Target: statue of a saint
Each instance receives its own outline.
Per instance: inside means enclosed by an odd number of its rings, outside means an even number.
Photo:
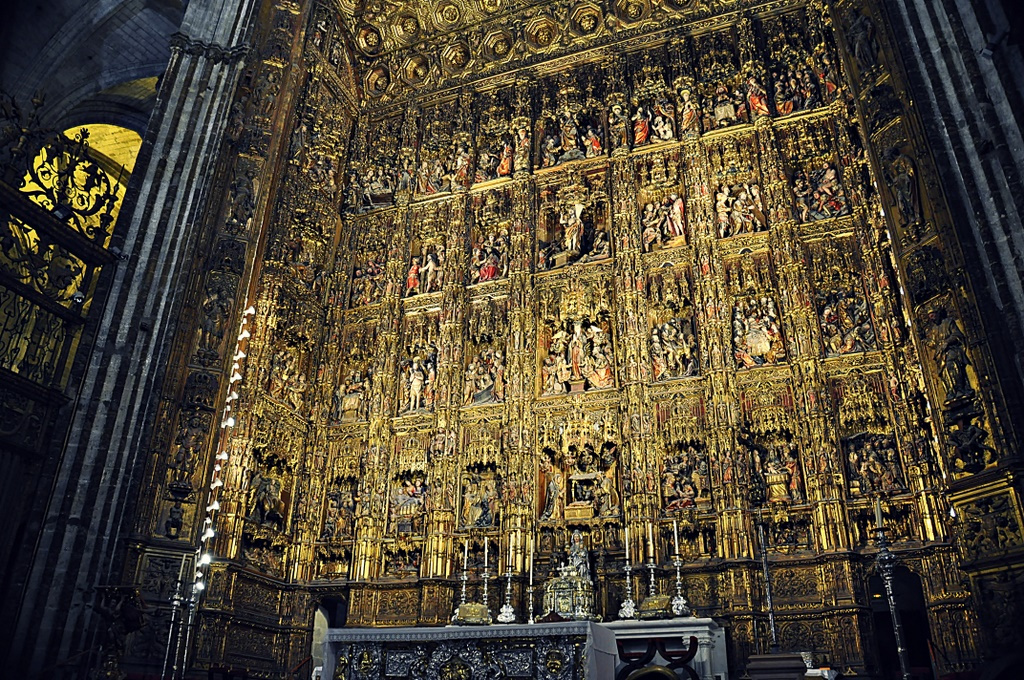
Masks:
[[[573,531],[570,541],[569,552],[569,564],[573,569],[578,577],[588,582],[591,581],[589,565],[589,558],[588,553],[583,543],[581,532],[578,529]]]

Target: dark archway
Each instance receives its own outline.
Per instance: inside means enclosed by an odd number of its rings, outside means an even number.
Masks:
[[[894,597],[901,617],[904,642],[907,649],[910,669],[915,680],[933,680],[934,676],[929,647],[931,636],[927,610],[921,580],[918,576],[905,567],[897,567],[894,574]],[[886,680],[900,680],[900,670],[895,637],[887,597],[881,577],[876,574],[869,578],[868,587],[880,677]]]

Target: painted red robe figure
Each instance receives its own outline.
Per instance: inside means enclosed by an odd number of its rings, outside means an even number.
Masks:
[[[420,260],[418,257],[414,257],[407,274],[406,287],[406,295],[410,295],[419,291],[420,279],[420,268],[421,270]]]
[[[640,146],[648,142],[650,135],[650,117],[643,106],[638,106],[636,112],[632,118],[633,122],[634,140],[634,146]]]
[[[747,98],[749,110],[754,117],[770,115],[767,93],[755,78],[751,77],[748,81],[748,85]]]
[[[510,143],[506,143],[503,150],[501,160],[497,167],[496,174],[500,177],[508,176],[512,173],[513,167],[513,148]]]
[[[481,282],[493,280],[498,276],[498,269],[497,260],[494,255],[489,255],[481,266],[479,270],[478,280]]]

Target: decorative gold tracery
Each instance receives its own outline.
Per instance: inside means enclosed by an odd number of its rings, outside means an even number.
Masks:
[[[333,339],[317,354],[315,334],[279,349],[344,392],[360,394],[356,409],[296,406],[285,399],[259,413],[281,419],[309,416],[310,433],[288,444],[295,454],[328,432],[328,477],[307,483],[310,495],[327,499],[319,526],[260,539],[265,553],[288,541],[313,578],[349,578],[352,624],[441,623],[449,618],[457,541],[468,538],[473,559],[481,559],[483,536],[499,540],[522,580],[529,535],[534,535],[538,579],[548,575],[573,528],[597,551],[608,586],[602,612],[616,612],[626,528],[653,522],[659,568],[668,564],[673,521],[679,522],[687,583],[702,611],[729,621],[736,659],[757,648],[756,625],[734,611],[758,611],[763,599],[750,577],[755,517],[764,519],[774,559],[787,560],[780,595],[789,639],[821,639],[839,665],[867,672],[860,615],[832,606],[862,597],[860,551],[867,546],[870,495],[884,494],[901,539],[918,541],[932,575],[954,567],[949,548],[929,543],[947,534],[941,470],[965,480],[996,464],[1004,448],[995,400],[980,379],[989,360],[971,325],[970,301],[952,285],[950,246],[935,239],[945,210],[922,192],[931,171],[925,150],[915,148],[892,84],[876,28],[861,10],[832,24],[831,3],[776,2],[710,5],[698,2],[571,3],[557,10],[486,1],[401,6],[386,31],[381,15],[361,16],[355,38],[365,89],[344,174],[345,205],[337,250],[314,255],[333,271],[325,298],[303,289],[304,306],[285,305],[270,291],[293,291],[288,273],[260,281],[267,318],[300,308]],[[290,175],[281,192],[313,216],[318,199],[311,178]],[[990,522],[1010,509],[976,497],[965,504],[974,523]],[[273,376],[275,354],[267,337],[262,370]],[[322,536],[315,563],[301,541]],[[514,15],[523,35],[506,29]]]

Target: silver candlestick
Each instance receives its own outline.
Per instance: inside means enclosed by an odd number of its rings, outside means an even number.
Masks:
[[[464,567],[462,574],[459,578],[461,582],[461,592],[460,603],[456,607],[451,620],[453,623],[458,619],[461,606],[466,605],[467,595],[467,589],[468,575],[466,567],[464,563]]]
[[[656,578],[655,573],[656,565],[653,559],[647,564],[647,566],[650,572],[649,595],[652,598],[656,596]]]
[[[530,585],[527,589],[528,597],[528,624],[532,625],[535,623],[534,614],[534,586]]]
[[[671,601],[671,609],[673,614],[678,617],[686,616],[690,615],[691,610],[686,599],[682,594],[681,567],[682,561],[677,553],[673,560],[676,572],[676,594]]]
[[[626,599],[621,603],[618,615],[620,619],[636,619],[636,604],[632,596],[632,567],[630,563],[626,561],[625,568],[626,577],[625,581],[626,593]]]
[[[515,622],[515,617],[513,608],[511,604],[512,573],[510,568],[506,573],[506,586],[505,601],[497,617],[497,622],[505,624],[510,624]]]
[[[482,574],[483,582],[483,604],[487,619],[490,620],[490,614],[488,602],[489,588],[489,572],[486,566]]]

